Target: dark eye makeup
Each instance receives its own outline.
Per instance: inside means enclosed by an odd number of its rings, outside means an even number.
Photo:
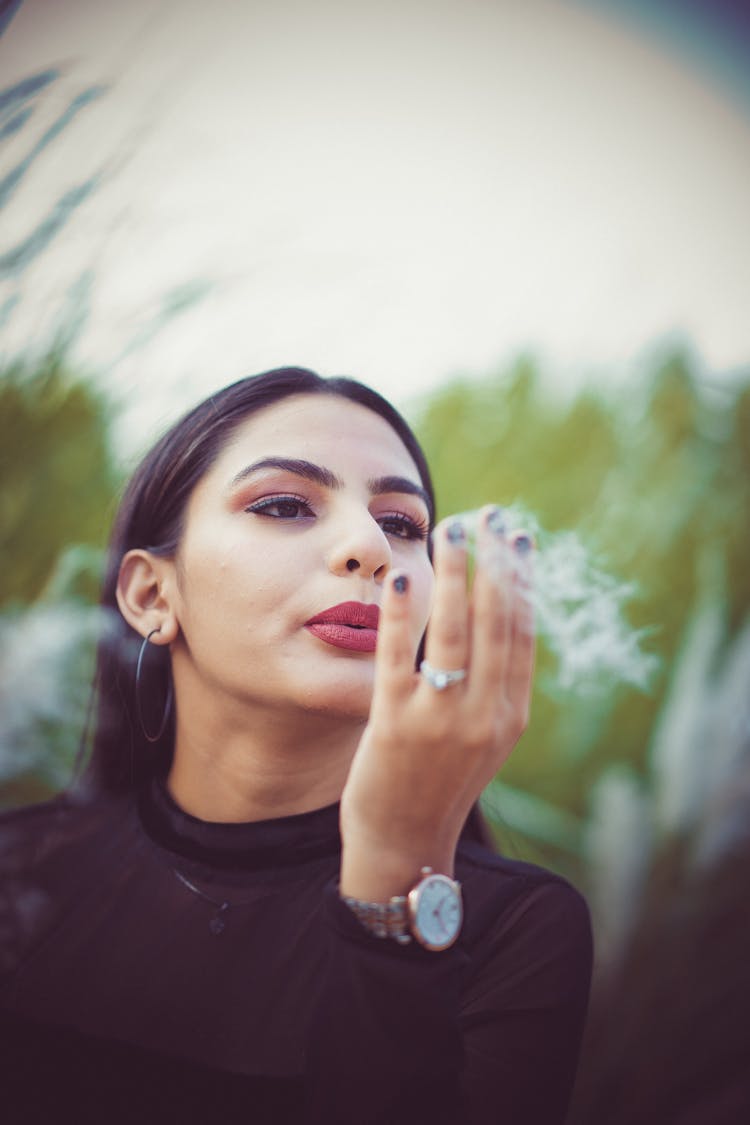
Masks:
[[[414,519],[402,513],[394,513],[379,517],[378,522],[386,534],[405,539],[414,539],[426,542],[429,530],[427,521]]]
[[[289,494],[264,497],[247,506],[244,510],[249,513],[277,520],[290,521],[313,517],[314,513],[308,502],[301,497]],[[428,521],[410,516],[400,512],[391,512],[376,517],[377,521],[386,535],[401,539],[426,541],[429,530]]]
[[[308,503],[302,498],[290,494],[265,497],[248,506],[244,511],[276,519],[291,520],[304,516],[308,517],[314,514]]]

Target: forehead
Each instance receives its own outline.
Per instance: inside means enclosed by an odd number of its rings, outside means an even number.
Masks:
[[[281,456],[308,460],[339,471],[360,468],[366,476],[398,474],[420,482],[418,469],[401,439],[387,421],[366,407],[338,396],[304,394],[291,396],[261,409],[240,423],[211,470],[211,475],[225,476],[241,470],[248,463],[266,456]]]

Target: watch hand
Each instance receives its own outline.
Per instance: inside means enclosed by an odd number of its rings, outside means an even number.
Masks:
[[[441,908],[443,904],[441,903],[432,911],[433,915],[439,923],[441,928],[443,932],[447,934],[447,930],[444,922],[441,915]]]

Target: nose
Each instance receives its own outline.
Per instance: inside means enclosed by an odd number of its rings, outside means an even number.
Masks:
[[[340,576],[353,573],[382,582],[392,564],[392,550],[387,536],[369,512],[354,513],[350,510],[342,513],[328,558],[329,570]]]

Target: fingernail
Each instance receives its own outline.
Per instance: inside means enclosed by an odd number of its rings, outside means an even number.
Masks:
[[[524,556],[528,555],[533,550],[533,541],[529,536],[522,534],[515,539],[513,545],[515,550],[519,555]]]
[[[466,536],[464,528],[461,522],[456,520],[450,523],[446,529],[446,537],[451,544],[456,545],[464,544]]]
[[[496,535],[501,536],[505,534],[507,530],[507,524],[504,511],[501,507],[494,507],[487,516],[486,523],[487,527]]]
[[[393,588],[400,596],[407,592],[409,585],[409,581],[408,576],[401,574],[395,577],[393,581]]]

